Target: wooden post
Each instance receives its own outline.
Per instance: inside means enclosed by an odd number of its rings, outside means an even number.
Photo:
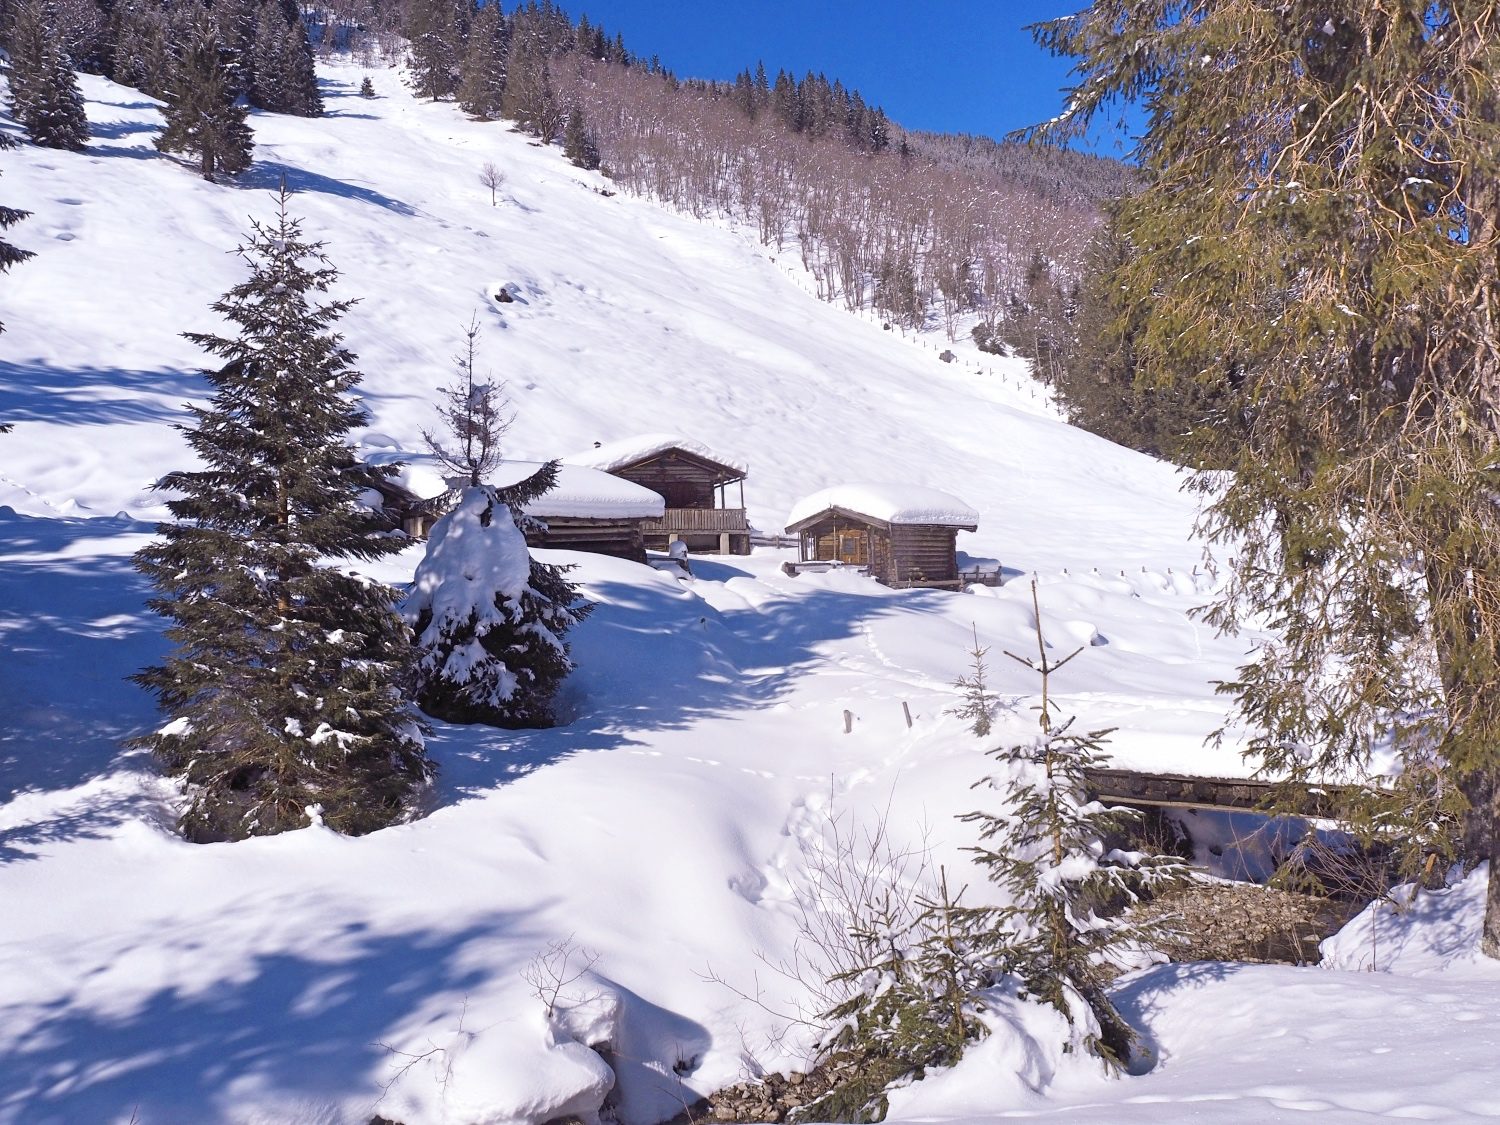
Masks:
[[[913,721],[908,702],[903,699],[902,704],[903,713],[905,717],[906,727],[910,730],[913,725]]]
[[[719,553],[726,555],[730,553],[730,534],[726,531],[720,533],[719,540]]]
[[[846,709],[843,711],[845,734],[852,733],[852,728],[853,716],[851,711]]]

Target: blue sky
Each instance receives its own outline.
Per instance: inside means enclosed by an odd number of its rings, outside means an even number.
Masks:
[[[1035,46],[1024,25],[1086,8],[1086,0],[905,0],[740,0],[565,0],[563,5],[575,18],[581,13],[624,36],[628,50],[648,58],[654,53],[679,76],[730,80],[738,71],[763,59],[772,77],[780,66],[800,76],[811,69],[842,80],[908,128],[998,135],[1055,115],[1063,102],[1059,90],[1067,81],[1067,61],[1052,58]]]

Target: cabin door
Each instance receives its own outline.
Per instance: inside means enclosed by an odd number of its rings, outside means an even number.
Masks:
[[[841,530],[837,532],[836,557],[842,563],[862,566],[869,564],[868,533],[861,530]]]

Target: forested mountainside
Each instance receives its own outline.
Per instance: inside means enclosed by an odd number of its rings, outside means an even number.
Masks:
[[[631,52],[618,34],[550,3],[472,5],[468,0],[409,0],[395,4],[345,4],[301,8],[287,0],[215,0],[207,6],[170,0],[5,0],[0,27],[12,27],[16,16],[45,9],[51,40],[73,65],[190,109],[207,100],[244,98],[255,108],[307,116],[322,112],[310,64],[314,53],[346,53],[374,67],[409,59],[412,86],[419,97],[454,101],[474,119],[512,121],[544,141],[561,141],[576,164],[600,169],[623,189],[691,212],[744,222],[779,253],[794,246],[824,299],[875,311],[904,328],[940,321],[952,339],[963,322],[979,321],[984,339],[1037,333],[1032,310],[1075,286],[1101,203],[1129,188],[1130,171],[1116,161],[977,138],[908,132],[835,78],[748,67],[731,82],[681,79],[654,58]],[[233,155],[249,141],[231,136],[203,166],[231,173],[249,158]],[[216,76],[204,52],[218,59],[223,75]],[[187,64],[198,45],[197,71]]]

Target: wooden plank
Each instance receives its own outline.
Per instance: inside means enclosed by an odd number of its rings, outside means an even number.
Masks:
[[[929,525],[895,525],[891,534],[893,556],[891,572],[891,581],[903,585],[951,585],[959,582],[956,555],[956,531],[951,528]]]
[[[705,509],[668,507],[662,517],[645,519],[642,523],[643,530],[649,534],[677,534],[701,532],[719,533],[723,532],[748,533],[749,529],[745,509]]]
[[[1115,768],[1099,768],[1084,771],[1090,797],[1132,805],[1195,808],[1216,808],[1246,811],[1263,811],[1278,792],[1283,798],[1283,810],[1291,814],[1312,817],[1330,817],[1344,798],[1351,796],[1358,788],[1349,786],[1289,786],[1264,780],[1203,777],[1178,774],[1155,774]]]

